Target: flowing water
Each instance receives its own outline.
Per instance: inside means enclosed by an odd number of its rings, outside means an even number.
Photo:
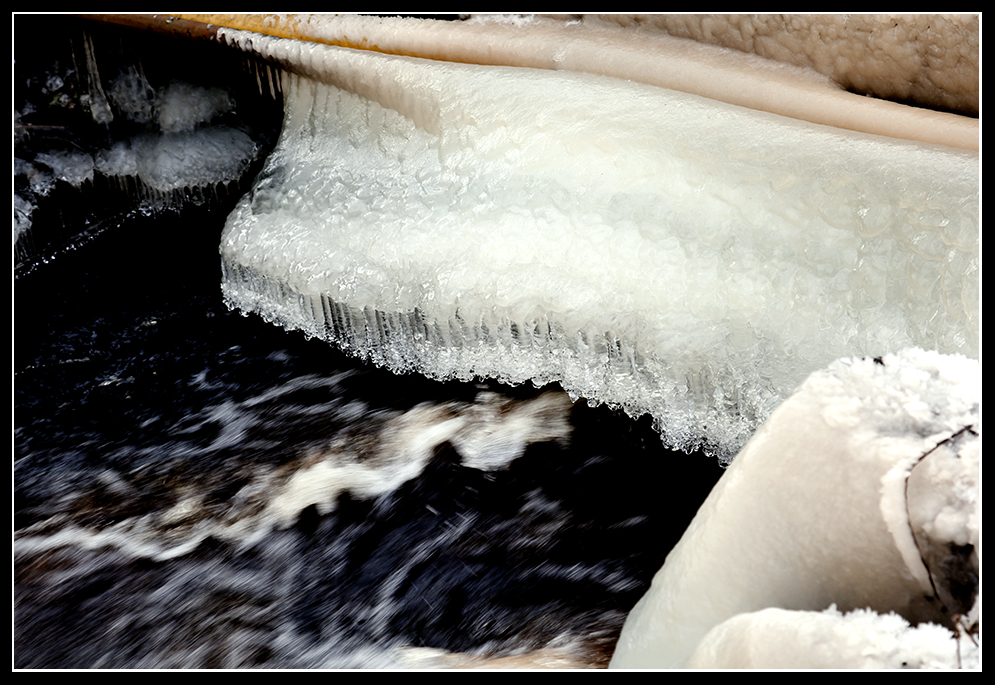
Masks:
[[[603,664],[624,619],[720,472],[714,459],[665,451],[648,421],[633,422],[608,410],[573,404],[557,388],[511,388],[488,384],[442,384],[361,366],[327,345],[224,310],[217,285],[215,256],[209,240],[191,234],[217,232],[216,215],[202,210],[123,225],[16,284],[15,479],[15,664],[19,667],[326,667],[403,665],[399,645],[501,655],[552,647],[579,650],[580,663]]]
[[[179,200],[149,192],[147,183],[108,183],[97,170],[95,182],[33,185],[32,241],[58,235],[57,248],[27,249],[14,285],[14,664],[16,668],[243,667],[387,667],[486,664],[448,659],[449,652],[496,658],[540,652],[562,665],[605,666],[623,622],[721,472],[715,459],[664,450],[647,417],[640,421],[570,400],[558,387],[506,387],[493,383],[440,383],[361,365],[328,345],[227,310],[221,301],[218,244],[222,224],[238,193],[195,192]],[[37,178],[45,145],[62,153],[87,143],[64,126],[55,134],[34,129],[17,151],[36,166],[14,180]]]

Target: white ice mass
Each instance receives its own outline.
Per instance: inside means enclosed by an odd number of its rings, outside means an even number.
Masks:
[[[493,377],[509,382],[561,383],[573,396],[652,415],[667,444],[687,449],[703,444],[726,460],[742,450],[626,623],[613,667],[977,667],[979,652],[954,615],[978,613],[970,579],[978,574],[979,350],[979,157],[977,152],[840,130],[649,85],[586,73],[460,64],[222,30],[223,39],[279,63],[286,115],[281,139],[254,187],[229,218],[222,240],[223,293],[229,305],[320,338],[396,372],[417,371],[439,379]]]
[[[282,64],[285,117],[282,137],[252,190],[230,217],[222,239],[223,293],[229,305],[326,340],[398,373],[415,370],[439,379],[493,377],[509,382],[561,383],[573,396],[621,407],[634,416],[651,413],[669,446],[688,448],[703,444],[728,459],[808,374],[845,355],[878,355],[912,346],[978,356],[978,153],[849,132],[619,79],[571,72],[461,64],[389,55],[231,31],[226,39]]]

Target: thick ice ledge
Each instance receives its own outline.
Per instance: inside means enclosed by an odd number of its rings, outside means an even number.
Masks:
[[[435,378],[496,377],[513,383],[559,381],[574,395],[655,416],[668,444],[686,448],[703,443],[730,456],[807,374],[844,355],[877,355],[911,346],[978,356],[978,154],[831,129],[659,88],[595,75],[445,63],[241,34],[238,41],[284,65],[285,124],[281,140],[252,191],[230,217],[223,237],[224,295],[230,305],[332,342],[395,371],[417,370]]]

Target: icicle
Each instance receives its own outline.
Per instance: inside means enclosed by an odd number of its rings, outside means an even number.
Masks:
[[[86,64],[83,71],[86,75],[88,87],[88,102],[91,115],[98,124],[106,125],[112,122],[114,118],[108,99],[103,89],[96,60],[91,36],[84,31],[83,38]]]

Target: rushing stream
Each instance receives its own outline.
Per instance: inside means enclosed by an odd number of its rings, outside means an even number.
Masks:
[[[17,668],[138,667],[372,667],[412,665],[409,646],[488,655],[519,654],[547,647],[570,655],[573,665],[605,665],[623,622],[721,472],[715,459],[666,451],[649,423],[570,401],[560,389],[450,383],[397,375],[352,361],[327,344],[230,311],[222,304],[217,246],[224,219],[236,198],[205,193],[172,209],[149,209],[124,186],[106,182],[98,171],[96,181],[75,185],[61,176],[46,192],[24,192],[37,203],[31,232],[37,249],[46,236],[59,235],[58,249],[39,248],[20,265],[15,284],[14,437],[14,663]],[[85,144],[67,126],[40,133],[26,113],[18,151],[40,175],[44,154],[67,153]],[[21,77],[55,86],[59,67]]]
[[[17,667],[397,666],[391,648],[402,644],[502,654],[550,646],[578,648],[590,664],[603,663],[624,619],[720,472],[714,459],[664,451],[650,425],[577,404],[556,390],[438,383],[360,366],[327,346],[225,310],[217,287],[215,255],[193,233],[218,231],[217,216],[202,212],[121,226],[17,284],[17,355],[15,431],[15,658]],[[350,464],[368,468],[356,482],[333,472]],[[292,486],[301,473],[314,484],[312,491]]]

